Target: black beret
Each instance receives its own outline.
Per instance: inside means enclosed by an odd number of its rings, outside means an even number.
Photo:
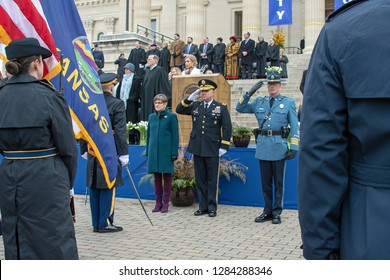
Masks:
[[[51,51],[45,48],[40,46],[39,42],[36,38],[28,37],[27,38],[17,39],[12,41],[5,47],[6,55],[9,60],[14,59],[36,55],[42,55],[43,59],[48,58],[52,55]]]

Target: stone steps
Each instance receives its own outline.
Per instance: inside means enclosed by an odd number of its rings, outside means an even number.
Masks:
[[[310,54],[293,54],[288,56],[289,60],[288,67],[288,77],[282,85],[281,94],[295,99],[297,108],[302,102],[302,95],[299,89],[300,84],[303,70],[307,68],[310,58]],[[253,114],[243,114],[237,113],[235,109],[238,101],[241,97],[243,93],[249,90],[250,88],[257,80],[229,80],[228,82],[231,86],[231,119],[233,124],[236,123],[240,125],[248,126],[254,128],[258,126],[256,118]],[[254,96],[264,96],[268,95],[267,88],[264,84],[263,86]]]

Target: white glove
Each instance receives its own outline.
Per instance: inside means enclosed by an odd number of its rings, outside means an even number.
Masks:
[[[221,149],[220,147],[219,152],[219,157],[223,156],[227,151],[226,149]]]
[[[82,158],[86,160],[88,159],[87,153],[86,151],[83,155],[82,153]]]
[[[70,191],[70,197],[73,197],[74,195],[74,191],[73,187]]]
[[[119,156],[119,160],[122,166],[124,166],[128,164],[129,162],[129,155],[121,155],[123,156]]]
[[[199,94],[201,91],[202,90],[198,89],[190,95],[187,99],[190,101],[193,101],[198,98]]]

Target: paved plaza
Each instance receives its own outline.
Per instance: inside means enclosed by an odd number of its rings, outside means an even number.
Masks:
[[[75,198],[76,214],[76,234],[80,259],[85,260],[258,260],[298,260],[303,259],[300,247],[301,241],[297,214],[297,210],[285,210],[282,214],[282,224],[274,225],[268,222],[262,224],[254,222],[254,218],[262,212],[262,208],[224,205],[218,205],[218,215],[215,219],[205,216],[196,217],[192,214],[197,208],[197,203],[190,207],[170,207],[168,214],[152,213],[151,210],[154,206],[154,201],[148,200],[142,201],[154,225],[152,228],[137,199],[116,198],[115,223],[125,229],[121,232],[113,233],[96,233],[92,232],[89,204],[84,205],[84,196],[78,195]],[[0,259],[4,260],[4,252],[3,241],[0,245]]]

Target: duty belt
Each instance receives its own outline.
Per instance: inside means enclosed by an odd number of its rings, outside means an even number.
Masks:
[[[270,136],[281,135],[281,131],[279,130],[280,131],[270,130],[266,130],[262,129],[259,134],[262,135]]]
[[[6,159],[14,160],[35,159],[45,158],[52,157],[58,155],[58,152],[55,146],[52,148],[43,149],[35,150],[30,150],[10,151],[3,151],[4,157]]]

